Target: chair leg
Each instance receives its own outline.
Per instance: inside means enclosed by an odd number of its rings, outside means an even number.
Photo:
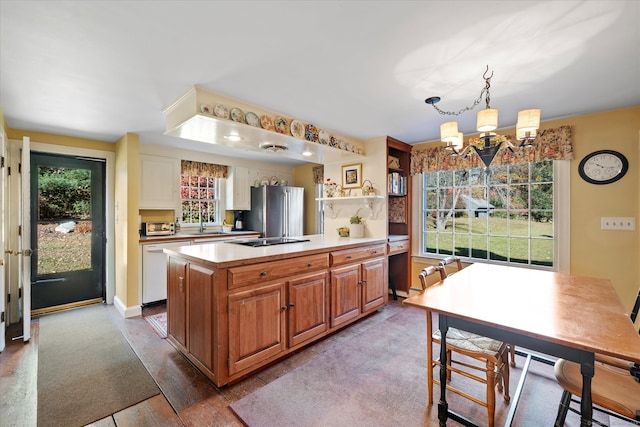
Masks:
[[[509,348],[511,359],[511,364],[510,362],[511,367],[516,367],[515,351],[515,347],[513,344],[509,344]]]
[[[558,409],[558,411],[554,426],[555,427],[560,427],[564,426],[567,413],[568,413],[570,402],[571,404],[571,393],[564,389]]]
[[[427,312],[426,315],[427,329],[426,333],[427,351],[427,377],[428,399],[429,405],[433,404],[433,370],[434,366],[433,359],[433,351],[432,328],[432,316],[430,312]]]
[[[503,397],[506,402],[510,401],[509,383],[510,377],[510,370],[508,362],[508,356],[505,350],[502,356],[502,362],[503,366],[502,371],[502,376],[504,387],[504,393]]]
[[[488,422],[489,427],[494,427],[495,403],[495,380],[496,376],[495,371],[495,364],[491,361],[487,359],[486,366],[486,394],[487,400]]]
[[[433,361],[433,353],[432,344],[429,340],[427,344],[428,345],[427,352],[428,353],[427,358],[427,379],[428,399],[429,405],[433,404],[433,370],[434,366]]]

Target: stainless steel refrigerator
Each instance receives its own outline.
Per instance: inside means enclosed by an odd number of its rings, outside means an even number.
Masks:
[[[262,237],[282,237],[303,236],[303,230],[304,188],[284,186],[268,186],[251,187],[251,210],[245,214],[246,229],[260,232]]]

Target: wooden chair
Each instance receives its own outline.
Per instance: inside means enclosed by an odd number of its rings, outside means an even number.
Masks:
[[[487,408],[489,427],[494,426],[495,400],[495,388],[504,393],[503,397],[506,402],[510,401],[509,390],[509,368],[507,347],[505,343],[453,328],[449,328],[447,334],[447,390],[457,394]],[[433,358],[433,343],[441,344],[440,330],[433,331],[432,313],[427,311],[427,380],[429,404],[433,404],[433,384],[440,385],[439,381],[434,378],[433,368],[440,365],[440,361]],[[451,371],[486,385],[486,400],[483,401],[451,385]],[[419,276],[423,289],[427,288],[427,277],[439,271],[442,280],[447,274],[439,267],[430,266],[422,270]],[[452,360],[452,352],[469,357],[478,363],[470,363],[463,360]],[[484,377],[480,377],[475,371],[480,371],[484,372]]]
[[[618,418],[623,417],[629,420],[636,420],[635,425],[640,425],[640,365],[627,361],[603,355],[596,354],[591,388],[593,404],[601,408],[610,415]],[[555,423],[555,427],[560,427],[564,425],[568,411],[579,412],[570,407],[571,402],[577,402],[571,395],[581,396],[582,387],[582,377],[579,363],[571,362],[560,358],[555,364],[554,370],[557,381],[564,390],[559,406]],[[636,320],[640,306],[640,290],[630,316],[632,323]],[[598,408],[593,407],[597,410],[603,410]]]
[[[439,262],[438,267],[440,271],[441,276],[443,279],[448,276],[462,269],[462,263],[459,257],[455,256],[450,256],[443,259]],[[509,351],[510,355],[510,367],[516,367],[515,350],[515,346],[511,344],[508,344]]]

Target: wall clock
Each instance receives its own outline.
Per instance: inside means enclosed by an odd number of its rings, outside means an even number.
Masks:
[[[628,161],[624,155],[618,152],[611,150],[599,150],[589,154],[582,159],[579,165],[578,171],[581,178],[590,183],[595,184],[607,184],[615,182],[622,178],[626,173],[628,169]]]

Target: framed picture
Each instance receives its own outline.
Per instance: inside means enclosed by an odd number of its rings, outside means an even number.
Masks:
[[[358,188],[362,187],[362,163],[357,164],[342,166],[342,188],[345,189],[354,188]]]

